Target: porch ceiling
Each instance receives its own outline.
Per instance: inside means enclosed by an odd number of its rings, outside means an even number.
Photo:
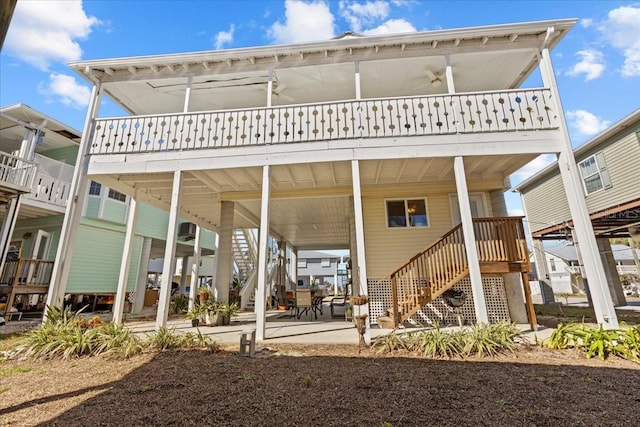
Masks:
[[[271,194],[270,217],[271,230],[274,235],[301,249],[344,248],[349,247],[349,224],[352,211],[352,189],[351,166],[349,162],[317,162],[311,163],[273,166],[271,170]],[[234,228],[249,228],[259,226],[262,173],[261,167],[193,171],[184,173],[182,188],[182,217],[210,229],[216,229],[219,223],[220,201],[226,200],[235,202]],[[361,184],[364,192],[372,185],[449,182],[454,181],[453,162],[452,158],[411,158],[407,159],[373,160],[362,161],[360,165]],[[173,172],[160,173],[106,175],[90,177],[129,195],[136,194],[138,198],[164,209],[168,208],[171,198]],[[487,180],[503,182],[504,178],[532,158],[528,155],[471,157],[465,159],[465,167],[469,181],[476,180]],[[402,197],[400,189],[397,196]]]

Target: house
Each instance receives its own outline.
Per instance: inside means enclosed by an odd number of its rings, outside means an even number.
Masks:
[[[554,294],[561,294],[584,293],[585,291],[579,259],[575,246],[571,245],[565,245],[561,246],[545,246],[546,269],[548,276],[548,280],[552,288]],[[618,244],[611,244],[611,252],[615,261],[616,269],[619,276],[624,277],[634,277],[638,276],[639,272],[635,262],[632,250],[629,246]],[[538,283],[532,283],[532,294],[542,294]],[[636,253],[636,260],[640,255],[640,250],[634,249]]]
[[[2,216],[2,265],[0,269],[0,297],[7,298],[7,308],[17,304],[25,311],[42,312],[45,304],[63,225],[64,216],[68,204],[81,133],[70,127],[23,104],[18,104],[0,108],[0,128]],[[80,219],[73,230],[77,237],[65,290],[69,302],[82,302],[86,296],[93,305],[111,306],[119,278],[126,219],[130,208],[130,197],[92,181],[87,186]],[[139,222],[133,236],[134,248],[130,257],[130,274],[126,277],[128,297],[135,312],[142,310],[150,260],[163,256],[168,215],[162,210],[143,205],[138,212],[145,219]],[[185,257],[194,255],[192,236],[186,226],[176,256]],[[204,232],[201,244],[201,254],[212,254],[215,247],[215,234]]]
[[[603,284],[609,291],[611,299],[615,305],[625,305],[625,300],[610,242],[611,238],[627,238],[632,243],[640,240],[640,181],[638,177],[638,166],[640,162],[640,108],[611,126],[601,133],[575,149],[574,157],[579,170],[577,195],[585,200],[589,221],[597,242],[597,252],[602,259],[604,277]],[[582,259],[579,265],[589,267],[585,254],[591,250],[583,247],[584,238],[575,234],[577,222],[563,189],[564,181],[557,161],[513,188],[521,195],[530,232],[533,239],[534,254],[545,301],[553,301],[553,295],[545,278],[550,275],[542,256],[546,250],[543,245],[544,240],[570,240],[578,249],[578,257]],[[593,279],[588,279],[589,287],[593,287]]]
[[[321,287],[329,293],[337,295],[339,292],[339,287],[344,293],[346,282],[346,270],[340,270],[341,257],[330,253],[314,251],[298,251],[297,274],[297,284],[306,287]]]
[[[521,217],[508,217],[504,197],[509,175],[542,153],[558,153],[568,167],[562,169],[567,194],[577,194],[579,181],[549,53],[575,24],[573,19],[556,20],[364,37],[349,32],[330,40],[283,45],[135,57],[87,60],[70,63],[70,67],[94,86],[80,150],[84,167],[78,169],[74,200],[65,219],[70,231],[77,222],[90,180],[169,213],[165,260],[173,258],[179,217],[218,232],[216,288],[219,299],[227,300],[232,267],[234,229],[258,228],[256,316],[257,340],[264,340],[271,240],[279,241],[278,250],[296,255],[299,250],[350,250],[354,294],[369,295],[368,322],[383,320],[395,325],[414,317],[452,286],[468,295],[463,315],[472,323],[507,319],[535,323],[528,285],[529,263]],[[589,259],[586,275],[600,278],[596,246],[585,213],[576,227]],[[166,326],[171,283],[163,277],[155,326]],[[596,311],[599,321],[607,327],[617,327],[615,312],[608,298],[599,298]],[[99,117],[97,107],[106,96],[130,114],[123,117]],[[56,271],[49,301],[59,305],[67,274],[63,269]],[[66,232],[60,259],[78,243]],[[576,212],[585,211],[584,200],[573,196],[569,203]],[[129,215],[127,230],[137,227],[135,215]],[[125,244],[122,251],[125,258],[131,249]]]

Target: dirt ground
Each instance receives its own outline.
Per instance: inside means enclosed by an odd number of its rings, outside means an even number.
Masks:
[[[495,359],[433,360],[406,355],[379,355],[369,348],[362,351],[351,345],[277,345],[259,348],[254,358],[239,357],[237,345],[213,354],[203,351],[163,352],[114,361],[101,358],[86,358],[63,361],[0,361],[0,425],[23,426],[349,426],[412,426],[425,425],[448,426],[608,426],[637,425],[640,406],[640,365],[619,359],[604,361],[586,359],[575,351],[553,351],[531,346],[518,350],[517,357],[507,355]]]

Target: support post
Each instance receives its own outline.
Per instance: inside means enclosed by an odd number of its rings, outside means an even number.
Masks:
[[[266,321],[266,309],[265,305],[267,273],[268,264],[267,260],[268,250],[269,223],[270,189],[270,165],[263,165],[261,203],[260,226],[259,230],[258,253],[258,290],[256,294],[255,308],[256,318],[256,328],[257,332],[256,339],[259,341],[263,341],[265,337]]]
[[[93,135],[92,126],[99,110],[102,88],[98,82],[93,88],[86,117],[69,194],[69,198],[61,230],[46,303],[47,307],[53,306],[61,307],[71,264],[71,260],[79,223],[88,190],[87,170],[88,166],[88,153]],[[47,308],[45,307],[45,318]]]
[[[149,265],[152,243],[152,237],[144,237],[142,245],[140,261],[137,277],[137,283],[136,287],[135,298],[132,309],[132,313],[141,313],[144,307],[144,298],[148,282],[148,275]]]
[[[232,271],[233,220],[235,207],[234,202],[228,201],[221,201],[220,223],[218,229],[219,237],[216,255],[217,260],[216,264],[215,283],[215,298],[220,302],[229,302],[229,288],[232,278]]]
[[[459,206],[462,227],[470,279],[473,293],[474,305],[477,323],[489,323],[488,313],[486,308],[486,304],[478,255],[476,245],[476,241],[470,205],[464,166],[464,159],[457,155],[454,159],[454,170]]]
[[[543,241],[540,239],[533,239],[533,251],[542,299],[544,304],[550,304],[555,302],[554,292],[551,283],[550,274],[548,268],[545,250]]]
[[[367,270],[365,248],[362,199],[359,165],[359,160],[351,160],[353,195],[353,202],[355,229],[355,235],[357,258],[357,262],[356,266],[357,272],[357,286],[354,286],[354,296],[357,288],[358,290],[358,295],[368,295]],[[368,303],[360,307],[359,315],[367,315],[365,322],[366,328],[364,336],[367,345],[371,344],[369,305]]]
[[[171,202],[168,225],[160,291],[156,320],[156,330],[166,326],[169,311],[171,288],[174,270],[174,261],[176,250],[177,237],[181,199],[182,173],[179,169],[174,172]]]
[[[589,284],[589,289],[598,323],[606,329],[615,329],[619,328],[618,321],[606,280],[603,266],[598,251],[595,235],[587,207],[581,178],[576,163],[555,77],[548,48],[544,45],[541,51],[540,71],[544,85],[550,89],[563,136],[564,145],[558,156],[558,164],[569,207],[575,230],[575,235],[580,244],[584,264],[584,268]],[[553,32],[553,28],[549,27],[548,34]]]
[[[194,307],[196,295],[198,294],[198,285],[200,265],[201,255],[201,227],[197,225],[196,228],[193,257],[191,267],[190,289],[189,294],[189,298],[188,309],[190,310]]]
[[[136,199],[131,198],[130,201],[124,244],[117,289],[113,310],[113,320],[115,324],[121,324],[123,321],[123,312],[126,294],[127,285],[130,267],[130,260],[134,244],[135,228],[138,212]]]

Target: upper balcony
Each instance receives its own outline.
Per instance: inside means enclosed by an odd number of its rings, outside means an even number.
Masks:
[[[37,167],[35,163],[19,157],[4,152],[0,152],[0,187],[2,193],[9,196],[31,192],[30,191],[36,175]]]
[[[66,207],[69,197],[74,168],[73,166],[46,157],[39,154],[35,154],[34,161],[37,165],[37,172],[33,181],[30,193],[24,196],[27,204],[36,205],[58,212],[62,213]]]
[[[97,119],[93,124],[89,154],[122,154],[212,149],[339,140],[461,134],[470,134],[549,130],[557,129],[559,125],[558,114],[554,109],[550,89],[524,89],[460,94],[385,98],[257,108]]]

